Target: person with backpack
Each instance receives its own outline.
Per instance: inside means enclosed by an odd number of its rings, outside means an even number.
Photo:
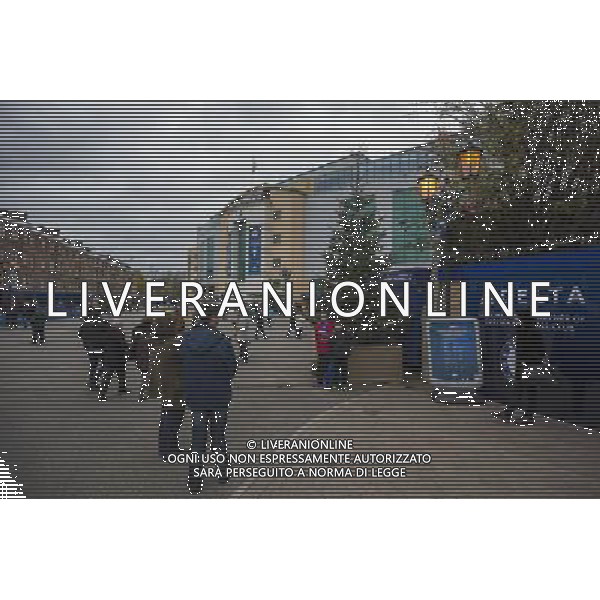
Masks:
[[[207,307],[207,316],[198,318],[193,327],[184,333],[180,349],[181,357],[181,377],[183,401],[192,414],[192,438],[191,451],[200,456],[206,453],[209,433],[211,440],[211,449],[225,456],[225,462],[220,465],[222,475],[220,482],[227,483],[227,455],[226,432],[229,406],[232,394],[232,382],[237,370],[237,362],[234,348],[231,340],[217,329],[217,316],[211,307]],[[189,493],[196,494],[202,490],[203,484],[202,477],[195,477],[195,467],[191,464],[188,479]]]
[[[102,319],[99,311],[95,309],[90,309],[88,316],[84,317],[78,332],[78,336],[81,340],[86,351],[89,363],[88,388],[92,391],[96,391],[99,386],[99,379],[101,367],[102,352],[102,348],[104,336],[103,333],[110,325],[107,321]]]
[[[139,397],[140,402],[149,398],[151,359],[151,348],[153,333],[153,322],[151,317],[144,317],[140,323],[132,329],[131,342],[129,353],[129,358],[135,361],[136,365],[141,375],[141,383]]]
[[[128,347],[125,335],[121,328],[109,323],[107,327],[101,331],[102,366],[99,379],[99,391],[98,400],[102,402],[107,400],[107,394],[113,375],[117,375],[119,387],[119,394],[127,394],[126,379],[126,370]]]

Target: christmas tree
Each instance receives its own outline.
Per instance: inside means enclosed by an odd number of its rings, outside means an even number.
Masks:
[[[339,221],[333,233],[326,256],[326,293],[329,297],[337,284],[346,281],[357,283],[364,290],[365,302],[363,310],[354,317],[343,318],[342,322],[347,331],[358,339],[368,337],[374,332],[386,327],[388,319],[380,317],[379,298],[382,277],[388,266],[387,258],[382,254],[379,243],[381,236],[380,221],[376,214],[373,198],[358,191],[344,201],[340,210]],[[349,312],[357,306],[357,296],[353,290],[338,293],[338,304],[342,310]],[[332,317],[339,320],[339,316],[332,314]]]

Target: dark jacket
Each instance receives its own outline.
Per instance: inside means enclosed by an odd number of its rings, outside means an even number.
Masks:
[[[539,366],[542,363],[546,355],[544,340],[541,330],[537,327],[535,318],[528,316],[520,317],[521,324],[517,327],[516,336],[516,353],[517,377],[520,377],[523,371],[523,365],[525,364],[529,367]]]
[[[119,368],[124,366],[127,356],[128,346],[124,332],[119,328],[113,325],[109,325],[109,327],[104,329],[101,333],[101,337],[100,341],[102,352],[102,361],[105,367],[110,368]]]
[[[150,368],[150,347],[153,333],[152,330],[152,323],[144,321],[132,329],[132,340],[129,353],[129,357],[135,361],[138,368],[142,371],[147,372]]]
[[[170,343],[165,343],[163,351],[161,355],[160,372],[163,399],[171,402],[177,406],[183,400],[182,389],[182,359],[179,343],[176,338]]]
[[[203,325],[197,325],[193,328],[185,332],[180,350],[182,362],[182,387],[184,403],[192,410],[227,410],[231,397],[231,383],[237,369],[237,361],[233,346],[229,338],[220,332]]]
[[[112,326],[106,320],[86,319],[79,328],[78,336],[81,340],[87,352],[101,351],[102,349],[105,332]]]
[[[47,317],[45,312],[39,308],[35,307],[31,307],[28,312],[28,318],[32,329],[44,329],[46,323]]]

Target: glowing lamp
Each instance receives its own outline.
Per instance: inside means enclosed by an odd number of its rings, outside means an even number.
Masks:
[[[439,177],[435,175],[430,173],[426,173],[418,179],[418,185],[419,193],[422,198],[427,199],[439,193],[441,186]]]
[[[480,169],[481,164],[482,150],[476,146],[470,145],[461,150],[458,154],[459,167],[463,177],[469,177],[477,175]]]

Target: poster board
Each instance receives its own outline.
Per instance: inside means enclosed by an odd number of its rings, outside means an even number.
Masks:
[[[482,373],[481,346],[478,321],[474,318],[438,318],[425,320],[423,324],[423,332],[426,362],[424,372],[424,380],[433,385],[472,388],[481,386],[483,381]]]

